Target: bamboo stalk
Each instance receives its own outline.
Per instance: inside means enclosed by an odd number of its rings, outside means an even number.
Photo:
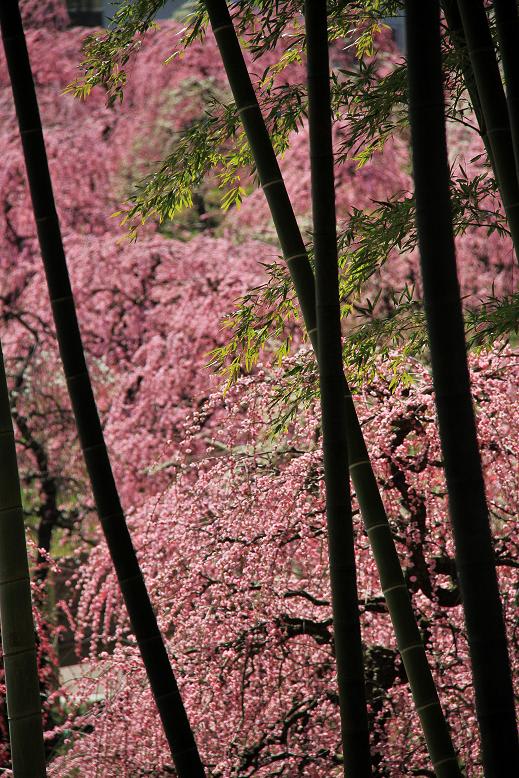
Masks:
[[[44,778],[46,774],[41,705],[30,583],[20,486],[14,437],[3,357],[0,344],[0,615],[3,661],[4,665],[12,765],[14,778]]]
[[[430,669],[396,550],[387,516],[381,498],[351,394],[347,382],[343,380],[350,473],[374,557],[398,645],[437,778],[460,778],[461,773]],[[316,352],[318,347],[316,335],[315,284],[307,253],[243,56],[225,0],[204,0],[230,85],[253,155],[259,179],[269,206],[280,243],[299,301],[307,333]]]
[[[465,84],[476,119],[480,134],[485,146],[486,153],[491,164],[496,182],[498,182],[498,177],[490,143],[478,93],[473,70],[470,62],[465,35],[459,10],[457,0],[440,0],[440,4],[444,14],[452,44],[459,58]]]
[[[454,532],[456,560],[471,658],[484,765],[486,778],[519,775],[519,756],[513,692],[507,648],[506,634],[495,568],[493,547],[471,395],[460,294],[457,274],[449,188],[450,180],[446,141],[440,41],[440,17],[438,0],[406,0],[409,102],[418,233],[425,303],[436,403],[449,499],[450,515]]]
[[[519,46],[519,14],[516,0],[494,0],[494,6],[498,37],[506,91],[507,103],[516,167],[516,177],[519,177]]]
[[[352,513],[349,479],[342,353],[333,156],[326,0],[305,0],[307,54],[308,106],[316,298],[316,310],[324,469],[335,650],[337,669],[345,776],[352,778],[372,775],[357,584]]]
[[[483,0],[458,0],[458,6],[480,104],[492,153],[497,179],[517,258],[519,259],[519,185],[516,173],[515,159],[506,100]]]
[[[44,264],[60,352],[81,446],[90,479],[96,506],[129,616],[175,765],[180,777],[204,776],[204,772],[195,741],[131,540],[115,483],[86,363],[55,205],[33,79],[17,0],[3,0],[0,4],[0,23],[19,125],[41,252]]]

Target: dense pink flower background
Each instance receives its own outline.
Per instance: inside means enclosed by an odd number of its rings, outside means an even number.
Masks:
[[[62,91],[76,75],[86,29],[68,28],[61,4],[22,2],[57,204],[89,363],[120,492],[144,572],[204,760],[212,777],[341,775],[339,723],[333,655],[318,415],[316,406],[300,410],[287,432],[273,441],[268,432],[282,370],[266,361],[226,393],[207,365],[209,352],[229,337],[221,323],[241,295],[265,280],[263,266],[279,257],[262,191],[255,191],[214,228],[203,223],[180,241],[147,224],[136,243],[128,243],[114,213],[135,176],[162,157],[173,132],[185,127],[204,110],[200,100],[181,97],[198,82],[226,87],[213,38],[193,45],[182,58],[163,64],[178,42],[179,26],[168,22],[149,35],[132,67],[123,103],[108,109],[100,89],[84,104]],[[44,450],[64,506],[81,520],[81,540],[62,533],[63,558],[56,561],[66,571],[72,606],[65,606],[80,654],[85,657],[84,677],[65,698],[71,716],[64,724],[49,719],[47,738],[62,737],[49,767],[50,776],[166,776],[173,770],[139,657],[125,617],[108,555],[95,523],[59,365],[5,63],[0,56],[1,165],[0,170],[0,309],[2,337],[15,410]],[[468,777],[481,775],[467,648],[458,593],[430,374],[416,361],[413,384],[391,392],[385,367],[358,398],[358,409],[447,716]],[[472,382],[501,584],[512,649],[516,649],[514,572],[519,486],[517,401],[519,366],[511,350],[495,351],[471,359]],[[373,747],[380,776],[426,775],[430,767],[363,527],[356,511],[356,541]],[[349,211],[411,188],[407,142],[399,136],[361,170],[352,161],[337,168],[338,218],[346,224]],[[457,240],[460,280],[466,300],[513,291],[513,252],[508,239],[473,227]],[[308,138],[304,125],[281,162],[301,227],[310,229]],[[396,290],[409,281],[419,284],[416,255],[394,255],[370,281],[372,290]],[[21,474],[35,502],[43,498],[35,450],[17,425]],[[464,169],[478,173],[479,140],[460,131],[454,138]],[[103,700],[78,713],[77,709],[102,688]],[[305,346],[286,363],[311,361]],[[348,126],[335,127],[338,145]],[[0,756],[6,758],[5,731]]]

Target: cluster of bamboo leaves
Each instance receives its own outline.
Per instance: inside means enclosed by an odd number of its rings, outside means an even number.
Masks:
[[[384,301],[366,298],[366,283],[395,252],[410,252],[416,247],[414,200],[408,192],[401,192],[364,210],[353,208],[338,228],[342,316],[348,318],[345,359],[356,381],[369,380],[381,355],[389,359],[404,343],[399,323],[405,326],[405,355],[423,358],[426,345],[420,299],[408,288]],[[193,197],[211,171],[215,174],[223,208],[239,207],[252,182],[257,182],[254,161],[234,103],[215,95],[208,100],[203,115],[180,133],[159,167],[136,185],[126,205],[118,214],[134,239],[141,224],[152,217],[164,223],[193,205]],[[381,77],[378,71],[375,37],[389,17],[402,11],[403,3],[375,0],[352,3],[336,0],[328,4],[330,39],[346,39],[356,56],[355,63],[349,70],[339,69],[332,74],[331,99],[335,119],[347,121],[348,133],[336,150],[336,165],[354,159],[360,168],[393,137],[408,133],[407,88],[407,64],[401,61]],[[300,17],[303,4],[291,1],[280,3],[244,1],[233,18],[242,43],[254,59],[278,46],[279,58],[258,76],[261,93],[261,107],[276,154],[281,157],[289,146],[291,133],[299,131],[307,114],[306,84],[276,84],[275,77],[290,64],[300,60],[306,44]],[[298,312],[284,268],[268,266],[266,284],[243,297],[226,322],[229,340],[211,359],[232,380],[255,364],[264,348],[279,362],[290,348],[291,334]],[[124,97],[125,66],[138,49],[144,33],[153,26],[153,16],[162,0],[133,0],[118,5],[111,28],[104,35],[92,37],[85,47],[84,75],[69,87],[77,95],[84,98],[95,85],[103,84],[111,101]],[[509,230],[498,203],[497,186],[491,167],[471,177],[459,166],[451,172],[451,192],[455,235],[475,226],[504,235]],[[517,320],[517,300],[514,295],[501,301],[492,295],[466,307],[468,346],[485,347],[508,335]],[[467,52],[454,47],[448,34],[441,37],[445,77],[447,122],[463,124],[478,133],[464,79]],[[187,20],[182,41],[183,47],[204,36],[208,25],[205,3],[199,3]],[[393,374],[401,376],[396,360]]]

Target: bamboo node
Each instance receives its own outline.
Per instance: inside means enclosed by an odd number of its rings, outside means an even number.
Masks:
[[[250,104],[238,109],[237,114],[241,114],[249,110],[255,109],[259,109],[259,105],[256,103],[252,103],[254,104]]]
[[[143,580],[143,576],[141,572],[139,572],[139,573],[135,575],[129,576],[123,579],[119,579],[120,584],[122,585],[138,580]],[[110,518],[113,516],[118,515],[120,514],[113,514],[110,516],[104,518]]]
[[[288,263],[296,259],[303,259],[307,257],[307,253],[306,252],[302,252],[285,258],[286,263]]]
[[[282,184],[284,183],[282,178],[278,178],[261,185],[263,190],[264,190],[269,187],[278,184]]]
[[[369,460],[365,459],[366,460],[360,460],[348,466],[350,471],[356,467],[358,467],[362,465],[368,465],[370,464]]]
[[[51,304],[54,305],[54,304],[63,302],[68,301],[72,301],[72,297],[69,293],[69,295],[61,297],[59,297],[51,299]],[[48,217],[43,217],[46,218]]]
[[[417,707],[416,710],[419,714],[419,712],[428,708],[438,706],[439,702],[437,700],[430,702],[421,706]]]
[[[219,32],[228,29],[233,29],[233,25],[231,24],[226,24],[215,28],[213,28],[213,34],[215,35]]]
[[[161,701],[172,697],[179,698],[180,696],[178,689],[177,689],[158,696],[156,698],[157,701]]]
[[[423,644],[421,643],[417,643],[400,650],[400,654],[402,655],[412,650],[419,649],[423,649]]]
[[[73,374],[66,376],[66,378],[67,382],[74,381],[87,375],[86,371],[81,371],[83,372]]]
[[[26,653],[36,653],[36,649],[33,647],[27,647],[29,648],[25,648],[14,651],[7,652],[3,652],[3,655],[4,659],[7,658],[18,655]],[[18,579],[21,580],[23,579]]]
[[[371,527],[366,530],[368,534],[373,531],[380,528],[385,528],[389,529],[389,525],[388,522],[383,522],[375,525]]]
[[[14,511],[23,509],[22,508],[21,503],[17,502],[16,505],[8,505],[8,506],[4,508],[0,508],[0,516],[4,513],[9,513],[9,511]],[[3,579],[5,580],[0,581],[0,585],[4,583],[6,583],[12,579],[9,578]],[[18,579],[13,577],[12,581],[17,581]]]
[[[440,765],[450,762],[454,761],[459,766],[458,759],[454,754],[454,756],[450,756],[435,762],[433,762],[433,767],[435,768]]]
[[[402,583],[397,585],[389,587],[383,591],[384,598],[390,592],[394,590],[401,589],[405,589],[407,592],[407,586],[404,584],[406,583]]]
[[[104,442],[100,442],[84,448],[82,450],[84,454],[93,450],[101,448],[106,448]]]
[[[151,642],[159,640],[161,642],[162,642],[162,638],[159,632],[158,631],[153,635],[149,636],[145,638],[139,638],[137,641],[137,645],[140,646],[151,643]]]
[[[506,132],[504,133],[509,133],[509,127],[498,127],[494,128],[490,128],[492,129],[487,128],[487,135],[493,135],[491,134],[501,133]]]
[[[41,709],[36,710],[38,711],[29,712],[31,713],[21,714],[17,716],[8,716],[9,723],[10,722],[18,721],[20,720],[30,718],[36,716],[39,718],[41,717]]]

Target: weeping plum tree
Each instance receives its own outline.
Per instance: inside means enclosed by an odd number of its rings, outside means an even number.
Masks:
[[[305,0],[310,155],[315,271],[318,366],[320,388],[326,506],[333,616],[345,774],[350,777],[371,775],[371,766],[356,574],[346,432],[337,246],[328,46],[326,1],[321,0]]]
[[[427,0],[419,4],[409,0],[406,4],[410,117],[418,232],[426,314],[437,410],[456,551],[456,558],[471,657],[478,720],[481,734],[485,775],[489,778],[519,773],[519,753],[513,691],[507,647],[507,640],[496,574],[494,554],[471,393],[455,254],[449,187],[449,170],[446,141],[440,43],[440,14],[438,0]]]
[[[99,516],[139,648],[176,767],[180,776],[203,776],[204,772],[194,738],[144,581],[126,523],[115,483],[85,359],[54,199],[34,84],[17,0],[9,0],[0,6],[0,21],[5,52],[12,86],[41,252],[44,264],[60,352],[81,446],[89,475]]]
[[[18,470],[7,383],[2,352],[0,347],[0,618],[2,645],[2,657],[4,666],[12,766],[14,778],[44,778],[46,773],[40,689],[36,657],[35,630],[32,612],[31,590],[25,538],[25,531]]]

